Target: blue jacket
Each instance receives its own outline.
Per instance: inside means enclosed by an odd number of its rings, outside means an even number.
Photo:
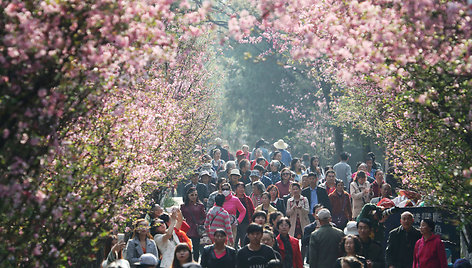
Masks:
[[[136,267],[132,264],[139,262],[139,260],[140,256],[144,254],[140,244],[139,238],[137,236],[128,241],[126,249],[126,259],[128,260],[132,267]],[[159,259],[158,254],[157,247],[153,239],[146,238],[146,253],[150,253],[154,255]]]

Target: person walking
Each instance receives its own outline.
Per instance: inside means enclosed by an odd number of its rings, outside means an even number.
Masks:
[[[408,268],[412,267],[414,250],[416,242],[422,237],[420,231],[412,226],[414,222],[413,214],[407,211],[401,214],[400,226],[390,231],[387,243],[386,253],[386,257],[387,267],[392,268]]]
[[[213,245],[206,246],[203,251],[200,265],[201,264],[202,268],[222,268],[220,267],[229,268],[235,268],[236,260],[236,252],[234,248],[225,245],[227,239],[227,235],[224,229],[217,229],[214,233],[214,241]]]
[[[445,247],[439,235],[434,234],[435,224],[431,219],[422,219],[420,226],[420,230],[422,237],[416,242],[414,251],[412,268],[421,268],[425,267],[432,268],[444,268],[448,267],[446,258]]]

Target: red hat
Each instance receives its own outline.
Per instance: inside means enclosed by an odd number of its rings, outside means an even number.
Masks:
[[[244,152],[242,150],[238,150],[236,153],[236,156],[240,156],[244,155]]]

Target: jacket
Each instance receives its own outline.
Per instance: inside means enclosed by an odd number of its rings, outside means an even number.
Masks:
[[[200,265],[204,268],[217,268],[221,267],[228,268],[234,268],[236,263],[236,252],[234,248],[226,246],[226,253],[222,258],[218,259],[215,254],[214,249],[214,245],[209,245],[204,248],[201,256],[201,260]]]
[[[332,207],[331,212],[331,213],[333,217],[336,215],[340,215],[344,214],[344,215],[348,221],[352,219],[352,213],[351,202],[349,194],[345,191],[344,191],[342,195],[337,195],[339,194],[335,191],[328,195]]]
[[[352,215],[353,219],[357,218],[357,217],[360,213],[364,205],[370,202],[372,196],[370,192],[366,194],[363,190],[370,188],[370,183],[366,180],[364,184],[360,184],[356,181],[354,181],[350,184],[350,188],[352,200]]]
[[[416,242],[414,251],[412,268],[421,268],[425,267],[432,268],[444,268],[448,267],[446,258],[445,247],[440,238],[439,235],[433,234],[428,240],[424,240],[424,237],[421,238]]]
[[[126,258],[132,266],[134,268],[133,264],[139,262],[139,258],[144,254],[143,250],[140,244],[139,238],[136,235],[134,238],[129,240],[127,244],[126,251]],[[150,253],[157,257],[158,259],[159,255],[158,257],[157,247],[153,239],[146,238],[146,253]]]
[[[303,268],[303,263],[299,244],[299,240],[289,235],[289,239],[292,249],[292,253],[293,267],[296,268]],[[282,258],[282,260],[285,258],[286,252],[281,238],[279,233],[276,239],[278,248],[278,250]]]
[[[334,267],[336,262],[337,258],[341,256],[339,248],[339,244],[344,236],[344,232],[332,226],[329,224],[322,226],[317,230],[312,233],[310,237],[309,250],[309,258],[310,268],[329,268]]]
[[[203,224],[205,220],[205,208],[203,204],[199,203],[198,203],[194,205],[188,204],[189,205],[182,204],[181,207],[182,215],[184,216],[187,223],[190,227],[190,228],[187,233],[187,236],[192,238],[196,238],[200,237],[197,230],[198,226]]]
[[[401,226],[400,226],[390,231],[387,243],[386,254],[386,258],[387,266],[394,266],[397,268],[412,268],[414,250],[416,242],[421,238],[421,232],[412,226],[408,232]]]
[[[224,201],[223,207],[230,215],[231,216],[236,218],[237,211],[238,213],[239,211],[238,222],[240,223],[242,222],[244,218],[246,213],[246,209],[242,204],[240,200],[235,196],[230,194],[225,199],[225,203]]]
[[[205,223],[204,224],[206,232],[213,243],[214,241],[214,232],[218,229],[222,229],[226,232],[229,244],[233,244],[233,237],[231,225],[231,219],[227,211],[223,208],[218,206],[214,206],[214,207],[210,209],[206,215]]]
[[[318,201],[318,203],[322,204],[324,207],[331,211],[331,206],[330,201],[328,197],[327,193],[325,189],[320,187],[317,187],[316,190]],[[311,207],[311,188],[309,187],[305,187],[307,188],[303,189],[301,195],[307,198],[309,206],[310,209]]]
[[[294,208],[296,207],[296,202],[293,197],[289,198],[287,202],[287,206],[286,213],[290,220],[291,226],[289,232],[290,236],[294,236],[296,225],[296,221],[298,216],[299,217],[302,228],[310,223],[309,218],[308,220],[308,215],[310,207],[307,198],[303,196],[300,196],[299,205],[301,209]]]

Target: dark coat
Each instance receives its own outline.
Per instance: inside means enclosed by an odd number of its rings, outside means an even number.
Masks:
[[[324,207],[331,211],[331,206],[329,198],[325,189],[319,186],[316,189],[318,199],[318,203],[322,204]],[[311,207],[311,188],[309,187],[305,187],[307,188],[303,189],[301,194],[308,199],[308,203],[310,204],[310,209]],[[312,212],[313,211],[310,211],[310,215]]]
[[[412,226],[408,233],[402,226],[400,226],[390,231],[386,251],[386,258],[387,266],[393,265],[397,268],[412,267],[414,250],[416,242],[422,237],[421,232]]]

